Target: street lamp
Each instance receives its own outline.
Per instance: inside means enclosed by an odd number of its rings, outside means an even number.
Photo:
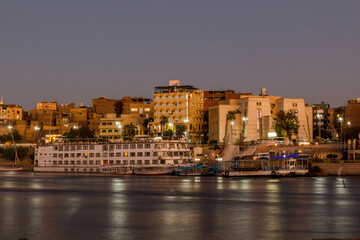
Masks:
[[[119,134],[119,138],[121,141],[121,129],[122,125],[121,127],[121,122],[115,122],[116,127],[117,126]]]
[[[36,146],[38,147],[39,142],[38,137],[39,133],[38,135],[40,128],[41,127],[35,126],[35,128],[34,128],[36,132]]]
[[[342,128],[342,123],[343,119],[344,118],[340,117],[337,119],[340,121],[340,125],[341,135],[340,133],[341,141],[341,149],[343,147],[343,143]]]
[[[322,115],[321,114],[317,114],[317,116],[318,122],[317,120],[318,124],[318,135],[321,139],[322,138],[321,135],[321,123]]]

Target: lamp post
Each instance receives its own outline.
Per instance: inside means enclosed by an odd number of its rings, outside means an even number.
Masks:
[[[120,141],[121,139],[121,129],[122,125],[121,127],[121,122],[115,122],[116,127],[117,125],[119,136]]]
[[[317,114],[317,118],[318,122],[317,120],[318,124],[318,135],[321,139],[322,138],[321,135],[321,123],[322,115],[321,114]]]
[[[15,162],[14,160],[15,166],[17,166],[18,160],[18,156],[15,140],[14,141],[13,129],[12,131],[13,127],[10,125],[7,127],[11,130],[10,131],[12,138],[12,140],[15,152]]]
[[[34,127],[36,128],[34,128],[36,132],[36,145],[38,148],[39,143],[39,139],[38,139],[40,127],[36,126]]]
[[[343,143],[342,128],[342,123],[343,119],[344,118],[340,117],[337,119],[340,121],[340,125],[341,135],[340,133],[341,144],[340,145],[342,149],[343,147]]]
[[[189,120],[188,119],[184,119],[184,123],[186,124],[186,136],[188,140],[189,138],[188,136],[189,132],[188,126]]]

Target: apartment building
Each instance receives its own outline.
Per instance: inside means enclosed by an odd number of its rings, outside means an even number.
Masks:
[[[187,129],[186,134],[190,143],[200,143],[203,137],[203,133],[204,99],[204,91],[189,85],[181,85],[179,80],[169,80],[169,86],[161,86],[155,87],[154,96],[154,119],[155,131],[159,133],[161,132],[161,117],[164,116],[168,118],[169,124],[166,128],[172,128],[179,124],[185,124]]]

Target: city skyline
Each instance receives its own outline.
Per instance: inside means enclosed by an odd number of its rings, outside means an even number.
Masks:
[[[2,54],[0,61],[0,76],[3,87],[0,95],[4,96],[5,103],[21,105],[25,110],[31,109],[44,98],[48,100],[55,98],[59,103],[82,102],[87,106],[91,106],[91,99],[104,95],[109,98],[136,97],[153,97],[154,86],[167,85],[169,79],[180,79],[182,84],[189,84],[204,90],[232,89],[259,94],[262,87],[267,88],[269,94],[291,98],[303,98],[310,104],[329,102],[334,107],[345,105],[346,101],[358,97],[360,50],[358,43],[360,39],[359,15],[360,1],[323,1],[313,2],[261,1],[223,2],[217,1],[177,2],[159,1],[119,2],[111,1],[104,3],[99,1],[25,2],[0,2],[0,50]]]

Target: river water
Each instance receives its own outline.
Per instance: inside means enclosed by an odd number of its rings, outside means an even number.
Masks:
[[[109,177],[105,176],[78,176],[47,174],[35,174],[30,172],[0,173],[0,240],[25,238],[30,240],[61,239],[211,239],[310,239],[333,238],[360,238],[360,177],[344,177],[344,181],[338,177],[311,177],[274,179],[262,178],[185,177],[169,176],[144,177],[134,176]]]

